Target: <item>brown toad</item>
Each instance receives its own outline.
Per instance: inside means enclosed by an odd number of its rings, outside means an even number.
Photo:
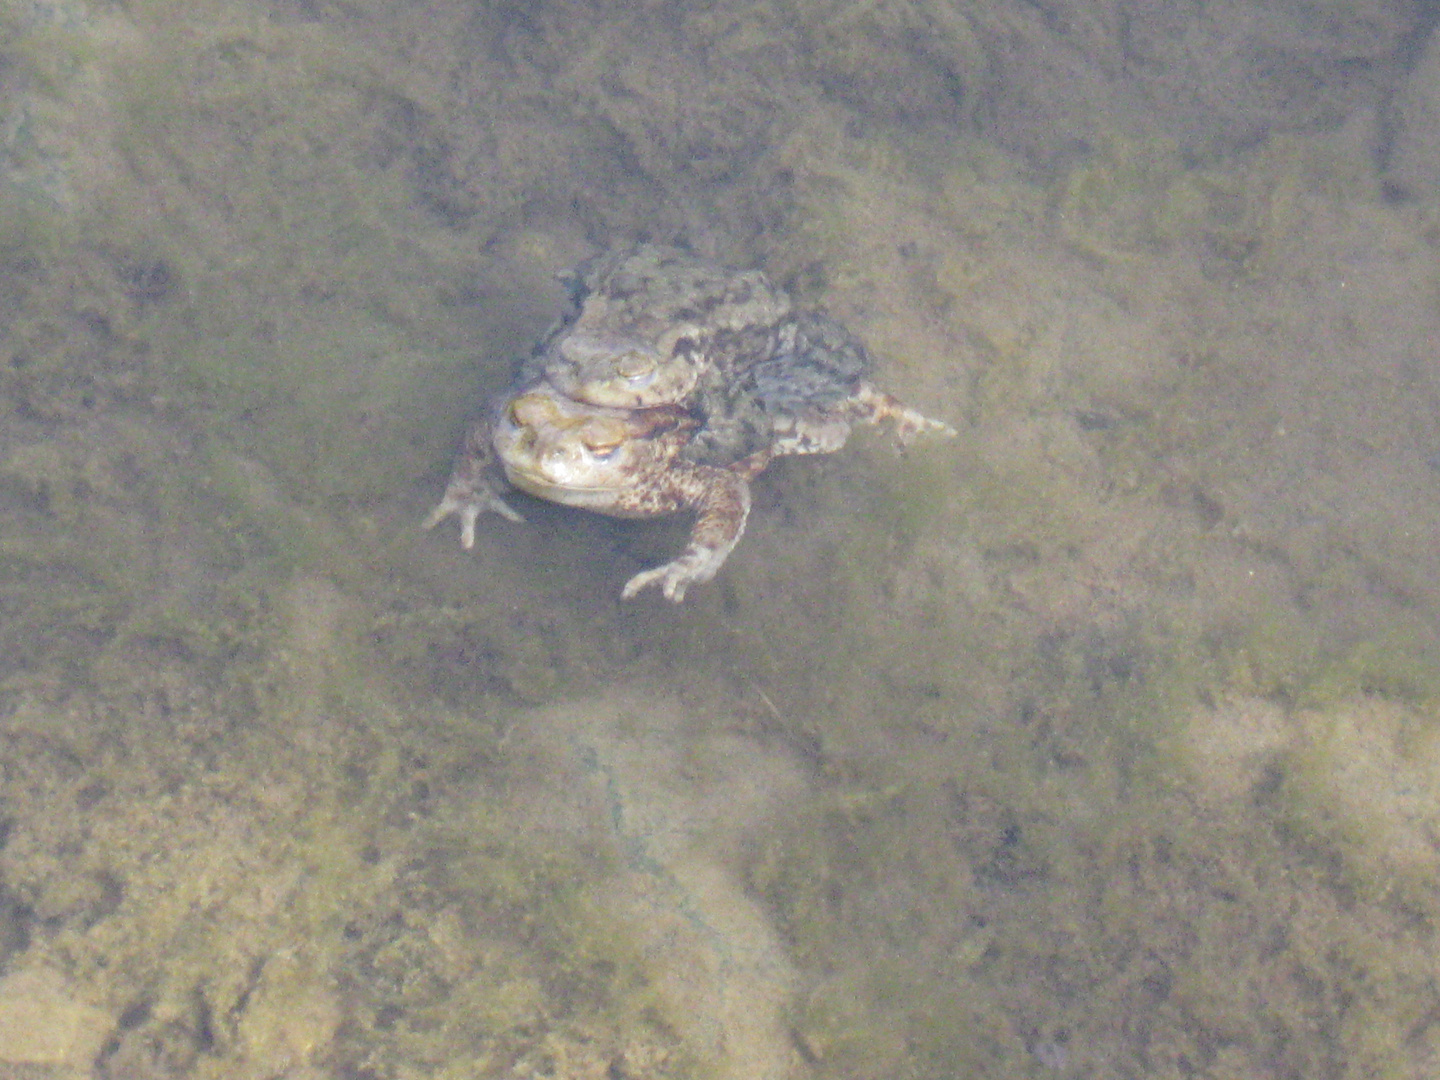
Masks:
[[[520,517],[499,497],[507,483],[543,499],[616,516],[649,517],[691,509],[697,514],[688,545],[679,558],[631,577],[621,594],[627,598],[655,582],[672,602],[682,600],[689,585],[712,579],[743,533],[750,503],[749,482],[776,456],[831,452],[843,446],[854,424],[892,420],[903,445],[925,430],[951,434],[950,428],[903,405],[868,381],[870,357],[856,338],[822,312],[792,312],[790,299],[757,271],[734,272],[675,249],[642,245],[590,261],[572,276],[572,306],[522,366],[518,380],[469,434],[442,501],[426,520],[427,528],[457,513],[465,548],[473,546],[475,521],[488,508],[516,521]]]

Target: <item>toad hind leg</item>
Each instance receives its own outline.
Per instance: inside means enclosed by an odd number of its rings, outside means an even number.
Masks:
[[[893,423],[896,440],[902,448],[907,447],[921,434],[930,433],[953,437],[957,432],[948,424],[925,416],[867,381],[862,381],[855,386],[850,396],[837,406],[777,419],[772,445],[759,455],[752,455],[733,468],[747,467],[752,460],[760,462],[747,475],[754,476],[772,457],[832,453],[844,446],[855,424],[879,426],[888,421]]]
[[[692,466],[685,469],[673,468],[666,478],[666,495],[677,507],[688,506],[696,509],[697,514],[686,549],[675,560],[634,575],[622,589],[622,598],[632,598],[648,585],[658,583],[664,596],[675,604],[683,601],[688,585],[710,581],[724,563],[743,533],[751,503],[749,485],[745,477],[730,470],[707,466]]]
[[[862,382],[846,404],[847,411],[854,420],[877,425],[886,420],[894,421],[896,438],[902,447],[908,446],[922,433],[931,432],[946,436],[954,436],[957,432],[949,424],[927,417],[868,382]]]

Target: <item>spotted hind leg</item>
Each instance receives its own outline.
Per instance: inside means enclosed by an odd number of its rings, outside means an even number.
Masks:
[[[878,425],[886,421],[893,422],[896,437],[901,446],[909,446],[919,435],[929,432],[944,436],[955,436],[956,430],[948,424],[925,416],[867,381],[861,383],[846,404],[847,411],[854,421]]]

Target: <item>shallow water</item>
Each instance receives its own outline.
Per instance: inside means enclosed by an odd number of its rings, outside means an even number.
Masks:
[[[0,1064],[32,1076],[1423,1077],[1436,1073],[1440,654],[1440,386],[1436,192],[1425,185],[1440,91],[1424,22],[1400,4],[1144,5],[751,4],[628,13],[602,5],[92,4],[13,4],[0,15],[0,840]],[[881,385],[961,431],[898,456],[881,437],[858,437],[838,456],[783,461],[759,479],[748,533],[718,578],[675,608],[652,596],[620,604],[623,581],[679,548],[685,523],[620,523],[526,501],[526,524],[483,519],[475,552],[419,528],[466,424],[558,309],[557,274],[608,243],[679,239],[825,305],[872,344]]]

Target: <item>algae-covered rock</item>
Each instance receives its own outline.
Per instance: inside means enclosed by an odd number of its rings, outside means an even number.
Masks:
[[[0,1061],[12,1069],[22,1070],[28,1067],[57,1067],[75,1071],[76,1076],[88,1066],[114,1022],[103,1012],[71,997],[63,977],[53,970],[21,968],[0,979]]]
[[[1296,829],[1316,828],[1338,843],[1363,890],[1389,887],[1397,876],[1414,883],[1432,881],[1440,854],[1433,840],[1440,825],[1440,787],[1436,781],[1440,750],[1440,728],[1428,711],[1412,709],[1377,696],[1336,703],[1323,712],[1304,711],[1294,718],[1295,734],[1290,756],[1282,765]]]

